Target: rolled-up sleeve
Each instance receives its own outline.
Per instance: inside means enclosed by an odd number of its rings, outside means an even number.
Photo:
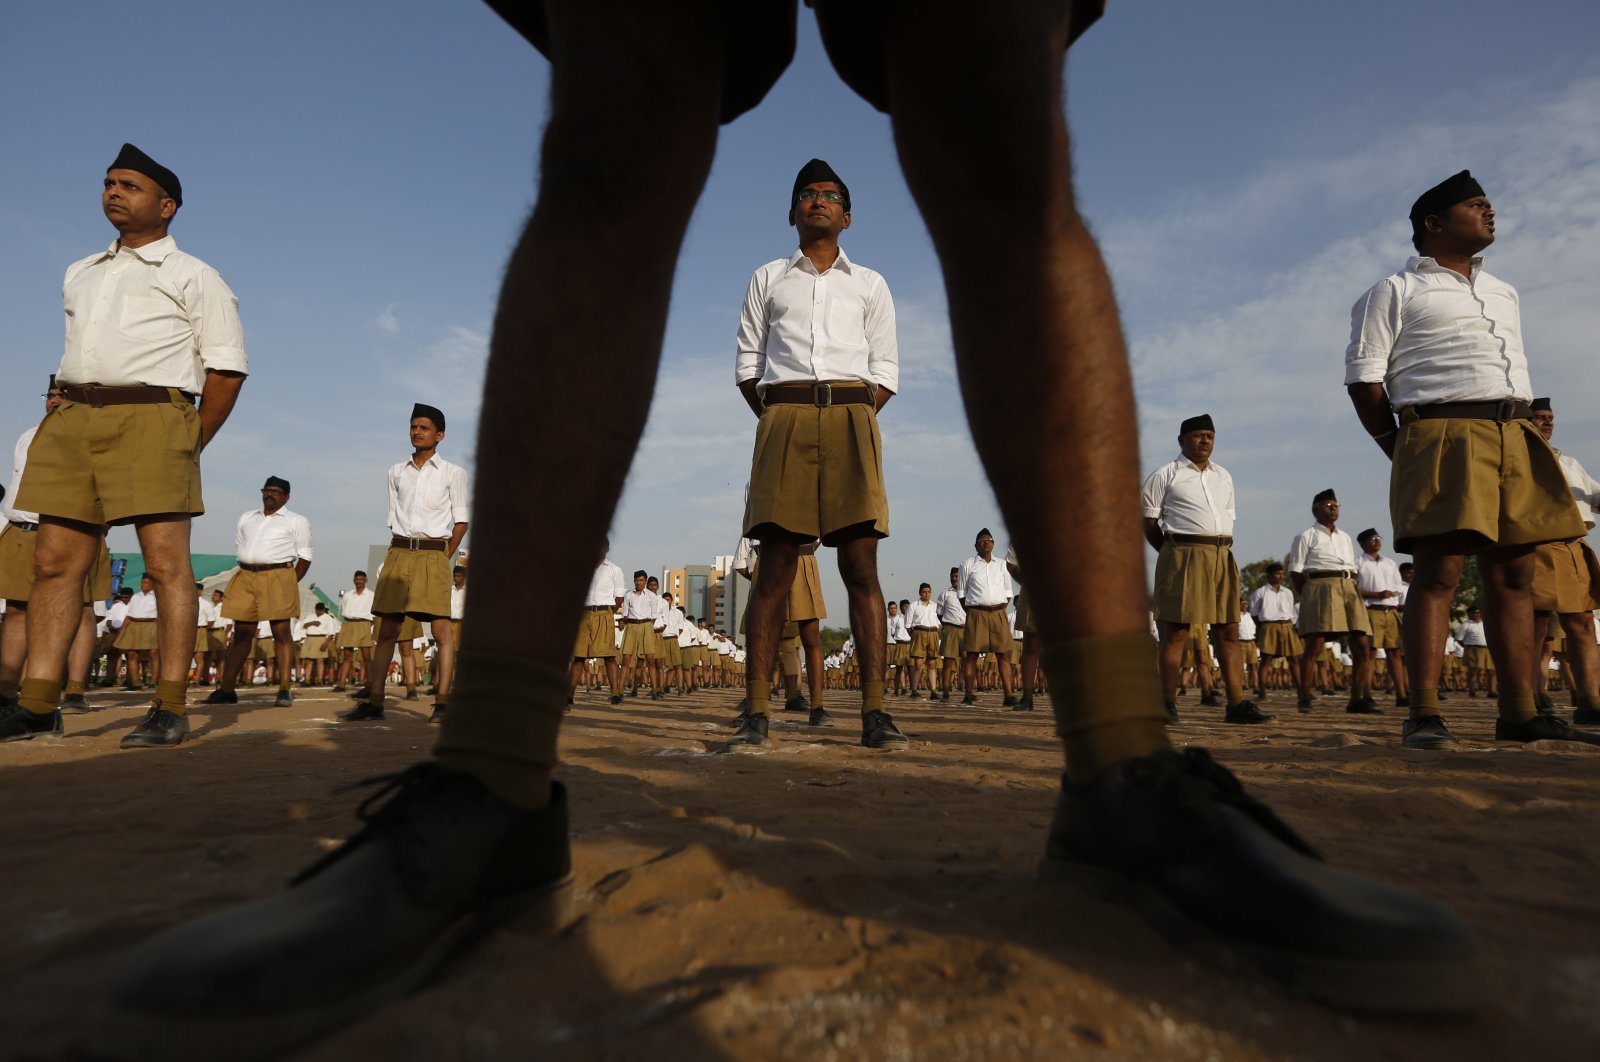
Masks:
[[[767,298],[767,269],[759,269],[752,275],[741,311],[739,326],[736,335],[736,384],[761,379],[765,370],[768,329]]]
[[[1386,278],[1367,291],[1352,307],[1351,338],[1345,356],[1345,385],[1384,382],[1388,370],[1390,358],[1400,332],[1400,298],[1394,278]]]
[[[198,357],[204,370],[249,374],[242,323],[238,314],[238,299],[218,273],[214,269],[206,268],[197,272],[192,284],[192,291],[185,294]]]
[[[294,531],[294,545],[297,558],[309,562],[313,560],[313,540],[309,521],[301,516],[297,521]]]
[[[878,274],[873,274],[873,282],[868,290],[865,311],[864,332],[868,347],[868,371],[874,382],[892,393],[898,393],[898,353],[895,311],[892,296],[886,282]]]
[[[452,465],[449,486],[453,522],[457,524],[469,524],[470,506],[467,475],[464,468]]]
[[[1142,514],[1145,518],[1159,519],[1162,514],[1162,506],[1168,485],[1168,478],[1164,475],[1165,469],[1159,469],[1149,475],[1141,487],[1141,500]]]

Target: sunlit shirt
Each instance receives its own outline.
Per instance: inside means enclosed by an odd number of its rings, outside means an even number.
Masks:
[[[1557,449],[1555,452],[1586,528],[1592,529],[1595,525],[1593,510],[1596,505],[1600,503],[1600,482],[1595,481],[1575,458]]]
[[[593,572],[585,601],[586,606],[615,608],[618,599],[624,597],[626,592],[623,573],[619,566],[607,560],[602,560]]]
[[[974,555],[963,563],[958,574],[958,590],[963,606],[967,608],[1006,605],[1014,594],[1013,583],[1003,561],[993,557],[985,562],[980,555]]]
[[[241,564],[281,564],[298,560],[312,561],[313,549],[311,530],[306,518],[284,507],[269,515],[260,509],[250,510],[241,515],[236,528],[236,556]]]
[[[372,603],[374,599],[374,594],[370,589],[359,592],[352,589],[343,595],[341,602],[341,613],[345,621],[373,620]]]
[[[1354,573],[1356,567],[1356,552],[1353,541],[1347,533],[1336,528],[1331,531],[1319,523],[1298,534],[1292,545],[1287,566],[1290,572],[1343,570]]]
[[[1211,461],[1203,470],[1181,454],[1175,460],[1157,469],[1148,476],[1141,489],[1142,513],[1147,518],[1158,519],[1166,533],[1214,536],[1232,536],[1236,514],[1232,476],[1221,466]]]
[[[63,287],[66,333],[64,354],[58,370],[58,382],[66,384],[149,385],[180,388],[192,394],[202,391],[205,371],[248,372],[242,325],[237,312],[237,298],[213,268],[179,250],[170,236],[138,248],[112,246],[68,266]]]
[[[1356,585],[1366,605],[1373,606],[1397,606],[1401,603],[1399,593],[1404,586],[1396,562],[1392,559],[1381,555],[1375,559],[1363,552],[1356,557]],[[1385,590],[1395,596],[1373,598],[1365,595]]]
[[[1481,270],[1481,259],[1473,258],[1469,278],[1436,263],[1433,258],[1411,257],[1403,270],[1376,283],[1353,306],[1351,340],[1346,352],[1345,384],[1383,382],[1393,407],[1450,402],[1508,399],[1531,400],[1532,390],[1520,329],[1519,298],[1514,288]]]
[[[8,500],[16,499],[26,465],[28,450],[37,431],[37,425],[24,431],[15,445],[13,456],[13,466],[6,496]],[[14,508],[8,505],[3,510],[5,520],[26,523],[38,523],[39,519],[38,513]]]
[[[943,624],[963,626],[966,620],[965,610],[958,592],[955,588],[947,588],[938,597],[935,602],[938,614],[939,621]]]
[[[757,379],[759,392],[776,383],[858,380],[898,393],[898,357],[893,300],[884,279],[874,270],[854,264],[841,248],[833,266],[821,274],[798,248],[788,259],[779,259],[757,269],[750,280],[736,336],[736,384]]]
[[[410,458],[393,466],[388,475],[389,510],[388,525],[393,534],[402,537],[449,538],[456,524],[468,523],[469,514],[466,473],[462,468],[434,454],[419,469]]]
[[[1268,584],[1256,589],[1250,598],[1249,612],[1260,622],[1272,622],[1291,621],[1295,619],[1295,600],[1292,592],[1286,585],[1275,588]]]

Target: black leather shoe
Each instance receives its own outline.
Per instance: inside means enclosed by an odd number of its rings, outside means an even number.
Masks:
[[[1543,715],[1553,715],[1555,712],[1555,707],[1551,698],[1545,693],[1538,693],[1536,696],[1536,713]]]
[[[359,721],[380,720],[385,718],[384,708],[381,702],[366,701],[357,704],[352,710],[339,714],[339,718],[344,721]]]
[[[864,718],[861,745],[870,748],[902,748],[909,745],[909,740],[894,724],[891,716],[882,710],[872,712]]]
[[[60,709],[41,715],[30,712],[14,702],[0,709],[0,742],[26,740],[38,737],[60,737],[64,732]]]
[[[1409,709],[1410,705],[1410,696],[1397,696],[1395,702],[1395,707]]]
[[[1200,704],[1207,707],[1217,707],[1222,706],[1221,698],[1214,690],[1201,695]]]
[[[831,715],[821,706],[817,706],[810,709],[808,721],[808,725],[813,726],[829,726],[833,725],[834,721]]]
[[[238,697],[233,689],[218,687],[211,692],[203,701],[204,704],[239,704]]]
[[[619,694],[613,694],[608,701],[612,705],[621,705],[623,702],[623,697]]]
[[[975,695],[966,694],[960,702],[962,706],[971,706],[976,705],[977,701]]]
[[[941,692],[938,698],[941,703],[949,703],[950,695],[948,690]]]
[[[277,694],[274,703],[274,707],[287,707],[292,706],[293,700],[293,695],[288,689],[280,689]]]
[[[732,748],[748,746],[760,746],[768,743],[769,717],[764,713],[755,713],[743,717],[739,730],[727,742],[725,748]]]
[[[1232,724],[1258,724],[1273,720],[1276,716],[1269,714],[1263,713],[1255,703],[1247,699],[1229,707],[1225,711],[1224,722]]]
[[[1511,722],[1497,718],[1495,726],[1495,740],[1502,741],[1530,742],[1544,740],[1572,741],[1600,746],[1600,733],[1577,729],[1555,714],[1537,714],[1534,718],[1525,722]]]
[[[107,1017],[94,1039],[93,1050],[117,1058],[171,1058],[176,1042],[195,1058],[265,1059],[282,1057],[295,1047],[355,1021],[384,1002],[404,996],[426,981],[435,968],[491,929],[516,921],[518,931],[552,931],[571,920],[573,899],[565,789],[554,782],[550,806],[530,813],[498,798],[472,776],[426,763],[380,780],[388,784],[363,802],[357,812],[366,824],[343,845],[298,875],[287,890],[171,928],[139,947],[122,964],[112,985]]]
[[[1407,748],[1428,750],[1454,748],[1459,746],[1459,741],[1447,728],[1442,718],[1436,714],[1414,719],[1409,717],[1402,725],[1402,747]]]
[[[442,723],[448,712],[448,706],[447,702],[435,702],[432,707],[429,723]]]
[[[1304,713],[1310,713],[1313,708],[1312,700],[1308,697],[1301,697],[1297,699],[1297,711]]]
[[[811,706],[803,694],[798,694],[787,698],[783,710],[790,712],[811,712]]]
[[[1001,706],[1005,708],[1011,708],[1015,707],[1017,700],[1015,696],[1007,695],[1002,698]]]
[[[406,701],[415,701],[419,700],[419,696],[416,690],[411,689],[406,692],[403,699]]]
[[[1011,709],[1018,712],[1035,710],[1035,706],[1032,694],[1027,694],[1018,699]]]
[[[186,717],[162,708],[157,704],[152,706],[144,720],[132,731],[123,737],[120,744],[122,748],[167,747],[179,745],[190,730]]]
[[[1294,995],[1359,1009],[1413,1012],[1469,1010],[1485,1003],[1476,939],[1467,924],[1447,908],[1423,896],[1329,867],[1322,857],[1199,748],[1123,761],[1079,786],[1064,780],[1040,874],[1071,882],[1105,898],[1129,904],[1172,940],[1206,953],[1222,949],[1252,965]]]
[[[84,694],[76,693],[65,695],[58,706],[61,711],[70,713],[79,714],[95,711],[95,706],[88,702]]]
[[[1352,714],[1382,714],[1383,711],[1372,698],[1359,698],[1347,703],[1346,712]]]
[[[1582,725],[1600,725],[1600,709],[1592,708],[1578,708],[1573,711],[1572,723]]]
[[[370,685],[363,685],[356,688],[348,694],[351,698],[360,701],[370,700],[372,695]]]

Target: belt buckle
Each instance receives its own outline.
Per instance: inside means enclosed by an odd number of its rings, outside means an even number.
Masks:
[[[812,384],[813,396],[813,403],[816,408],[830,408],[833,403],[831,383],[822,382]]]
[[[412,552],[416,552],[420,550],[419,539],[414,537],[407,537],[407,549]]]
[[[1495,420],[1500,423],[1506,423],[1515,418],[1514,414],[1517,403],[1515,399],[1502,399],[1496,403],[1495,412]]]
[[[100,397],[98,385],[93,384],[80,385],[84,395],[84,402],[94,408],[103,408],[103,403]]]

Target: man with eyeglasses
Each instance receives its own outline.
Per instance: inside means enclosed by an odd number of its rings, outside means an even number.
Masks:
[[[1431,899],[1336,869],[1199,748],[1171,748],[1147,612],[1139,517],[1134,394],[1108,273],[1074,201],[1063,87],[1065,50],[1101,12],[1097,0],[1001,0],[980,6],[944,0],[813,1],[827,52],[846,83],[889,117],[909,188],[925,215],[945,275],[962,390],[976,445],[1031,579],[1059,607],[1039,611],[1043,657],[1066,762],[1040,873],[1134,905],[1176,937],[1231,954],[1310,998],[1382,1010],[1469,1010],[1485,1000],[1474,935],[1465,922]],[[544,136],[537,205],[506,272],[486,373],[477,473],[485,483],[516,483],[484,506],[472,560],[486,586],[522,581],[530,557],[593,555],[610,522],[648,413],[681,242],[712,163],[719,126],[754,108],[789,63],[795,40],[794,3],[629,4],[627,17],[591,0],[494,1],[495,10],[550,59],[551,113]],[[552,565],[540,575],[549,606],[497,625],[502,595],[475,595],[466,604],[474,635],[434,757],[396,776],[363,807],[364,828],[277,894],[170,929],[131,955],[115,978],[104,1037],[123,1055],[170,1056],[174,1042],[226,1055],[246,1028],[258,1054],[283,1053],[419,986],[463,939],[516,910],[523,930],[554,929],[574,916],[566,786],[552,776],[587,565]],[[850,606],[865,681],[881,674],[881,596],[864,563]],[[605,418],[578,402],[548,401],[531,417],[528,399],[602,372],[619,401]],[[764,616],[747,627],[768,642],[750,669],[765,682],[780,621]],[[1009,455],[1019,420],[1042,442],[1027,462]],[[1040,912],[1079,910],[1083,893],[1066,885]],[[780,607],[794,571],[766,557]],[[529,461],[552,440],[583,460]],[[944,61],[956,40],[972,76],[953,77]],[[838,116],[810,114],[806,126],[837,138]],[[882,379],[871,403],[846,406],[870,415],[894,384]],[[626,313],[610,279],[627,263]],[[836,181],[809,179],[795,190],[843,191]]]
[[[0,530],[0,599],[4,599],[6,622],[0,626],[0,708],[14,707],[19,690],[22,668],[28,652],[27,631],[28,604],[34,584],[34,564],[39,514],[13,506],[25,470],[28,452],[38,430],[37,426],[25,430],[15,444],[9,487],[1,498],[13,500],[4,509],[5,524]],[[93,604],[110,596],[110,560],[102,537],[94,562],[83,583],[83,605],[67,662],[67,679],[58,708],[67,712],[89,711],[85,682],[96,646],[96,621]],[[60,406],[64,400],[53,374],[44,397],[46,415]],[[17,740],[31,735],[4,735],[0,740]]]
[[[274,706],[285,707],[292,705],[292,665],[295,649],[291,623],[301,615],[299,585],[313,559],[312,533],[307,518],[286,508],[291,483],[277,476],[269,476],[261,489],[261,506],[241,514],[236,529],[237,571],[226,587],[222,615],[235,623],[233,640],[227,652],[217,688],[205,699],[207,704],[238,704],[237,681],[254,647],[260,623],[270,625],[279,687]]]
[[[862,684],[862,745],[872,748],[904,747],[908,743],[884,708],[885,672],[884,602],[877,575],[878,541],[889,533],[877,414],[900,387],[893,299],[881,275],[852,261],[839,245],[840,234],[852,224],[849,187],[825,161],[814,158],[801,168],[791,190],[787,220],[797,231],[799,246],[792,254],[757,268],[749,284],[736,337],[735,383],[758,420],[743,532],[762,543],[762,557],[746,615],[749,655],[746,684],[749,712],[730,745],[762,745],[768,740],[767,702],[787,603],[803,544],[816,540],[837,550],[840,573],[846,587],[851,628],[860,647]]]

